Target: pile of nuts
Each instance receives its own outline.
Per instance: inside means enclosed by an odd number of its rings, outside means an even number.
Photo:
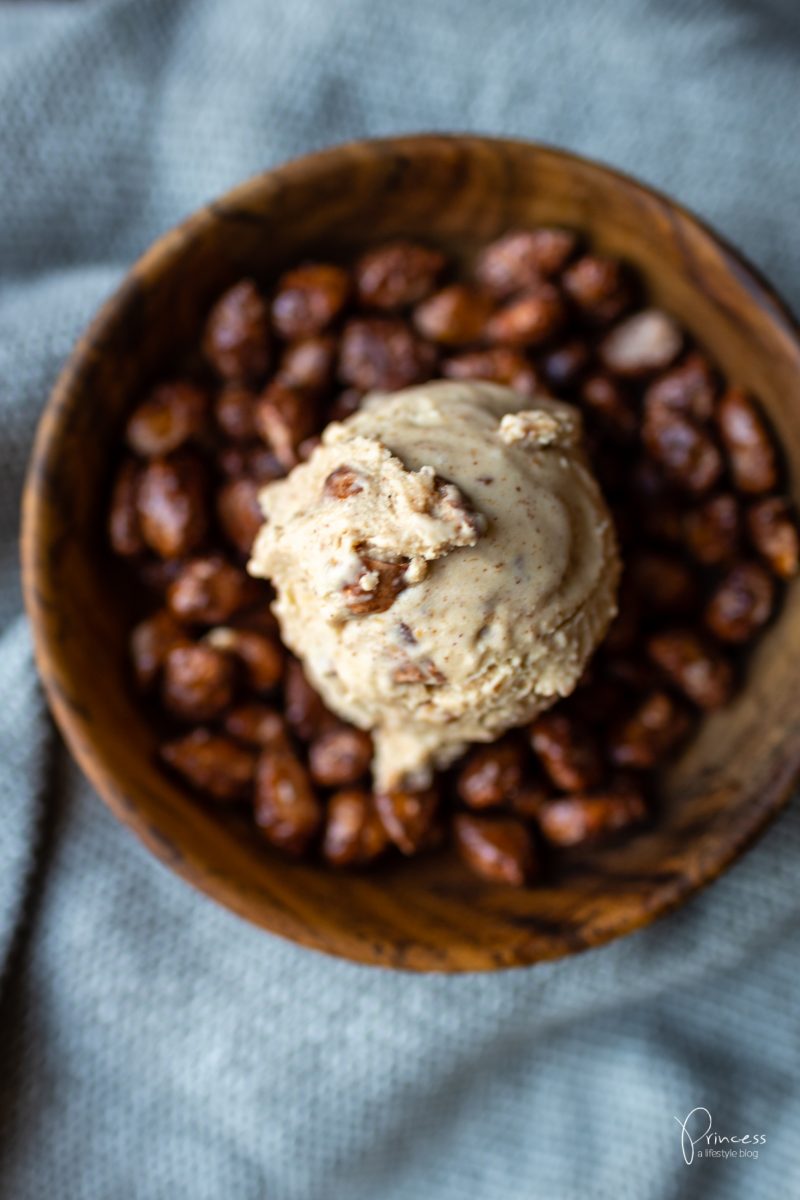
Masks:
[[[147,608],[130,636],[135,683],[161,715],[163,762],[198,793],[218,805],[248,806],[265,841],[295,856],[316,854],[335,867],[365,865],[394,849],[408,856],[452,839],[467,864],[485,879],[519,885],[535,880],[548,848],[562,850],[635,828],[652,814],[659,766],[674,756],[703,713],[727,703],[741,669],[741,655],[774,613],[782,584],[798,570],[798,532],[782,488],[780,458],[757,402],[725,380],[669,314],[641,304],[639,283],[622,262],[590,252],[572,230],[541,228],[509,233],[486,247],[463,279],[437,250],[403,240],[369,250],[350,267],[312,262],[288,270],[269,291],[245,279],[222,295],[207,318],[202,345],[205,368],[155,386],[129,416],[109,514],[110,544],[145,590]],[[370,389],[394,390],[434,378],[495,380],[529,396],[542,391],[575,403],[584,414],[589,454],[616,519],[625,569],[618,616],[577,691],[528,727],[473,749],[427,791],[372,794],[369,778],[371,738],[328,713],[279,639],[268,586],[249,577],[244,567],[260,521],[258,490],[309,456],[327,422],[348,416]]]

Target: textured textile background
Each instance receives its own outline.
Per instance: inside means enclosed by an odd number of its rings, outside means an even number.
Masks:
[[[135,254],[186,212],[248,174],[301,151],[348,137],[428,128],[469,129],[546,139],[609,160],[678,195],[745,248],[796,304],[800,301],[800,239],[797,235],[800,9],[795,0],[397,0],[0,0],[0,973],[0,1195],[9,1198],[255,1200],[671,1200],[675,1197],[732,1200],[800,1196],[797,1010],[800,820],[793,809],[735,870],[685,910],[642,934],[561,964],[491,977],[429,978],[365,970],[308,953],[257,932],[193,892],[153,861],[101,806],[54,741],[36,685],[17,592],[16,535],[21,475],[37,414],[70,343]],[[758,1161],[682,1163],[676,1117],[705,1105],[722,1134],[766,1133]]]

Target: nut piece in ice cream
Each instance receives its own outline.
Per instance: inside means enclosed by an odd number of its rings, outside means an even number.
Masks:
[[[260,492],[265,523],[256,539],[249,570],[271,580],[278,594],[274,607],[286,645],[301,659],[309,679],[331,711],[374,736],[376,787],[425,786],[434,770],[448,765],[472,742],[486,742],[531,719],[572,690],[614,614],[619,565],[611,519],[581,449],[581,416],[567,404],[520,396],[506,387],[480,382],[436,382],[386,395],[374,395],[346,421],[330,425],[308,460]]]

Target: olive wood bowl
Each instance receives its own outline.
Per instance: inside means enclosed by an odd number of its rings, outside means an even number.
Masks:
[[[554,222],[583,229],[596,249],[627,259],[643,275],[654,301],[673,312],[710,352],[730,379],[758,394],[781,441],[795,502],[800,500],[800,344],[796,323],[772,290],[736,252],[676,203],[614,170],[549,147],[491,138],[432,135],[360,142],[332,148],[259,175],[208,205],[159,240],[132,268],[75,348],[42,415],[26,485],[22,537],[25,598],[34,633],[38,665],[53,712],[74,756],[112,811],[169,867],[238,914],[287,939],[362,963],[435,971],[490,970],[558,958],[633,931],[676,907],[734,862],[784,804],[800,764],[800,692],[796,678],[800,638],[800,586],[789,586],[781,612],[750,657],[744,689],[730,706],[712,716],[666,776],[661,816],[654,827],[619,844],[572,853],[552,881],[523,891],[493,886],[474,877],[447,851],[355,875],[286,861],[266,847],[244,821],[199,802],[156,765],[154,728],[129,682],[126,658],[129,613],[103,543],[111,471],[125,415],[135,397],[196,339],[213,298],[244,274],[269,283],[285,265],[319,254],[344,260],[366,244],[397,235],[420,237],[461,258],[510,227]]]

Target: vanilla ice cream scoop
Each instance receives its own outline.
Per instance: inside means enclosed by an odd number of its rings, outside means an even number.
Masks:
[[[573,407],[546,399],[529,399],[490,383],[435,382],[387,395],[374,395],[346,422],[330,424],[308,461],[260,493],[265,522],[256,540],[249,570],[272,581],[278,595],[274,607],[286,645],[301,659],[309,679],[333,713],[374,735],[376,787],[426,784],[435,768],[447,766],[472,742],[487,742],[530,719],[572,690],[614,614],[619,565],[611,518],[581,448],[581,417]]]

